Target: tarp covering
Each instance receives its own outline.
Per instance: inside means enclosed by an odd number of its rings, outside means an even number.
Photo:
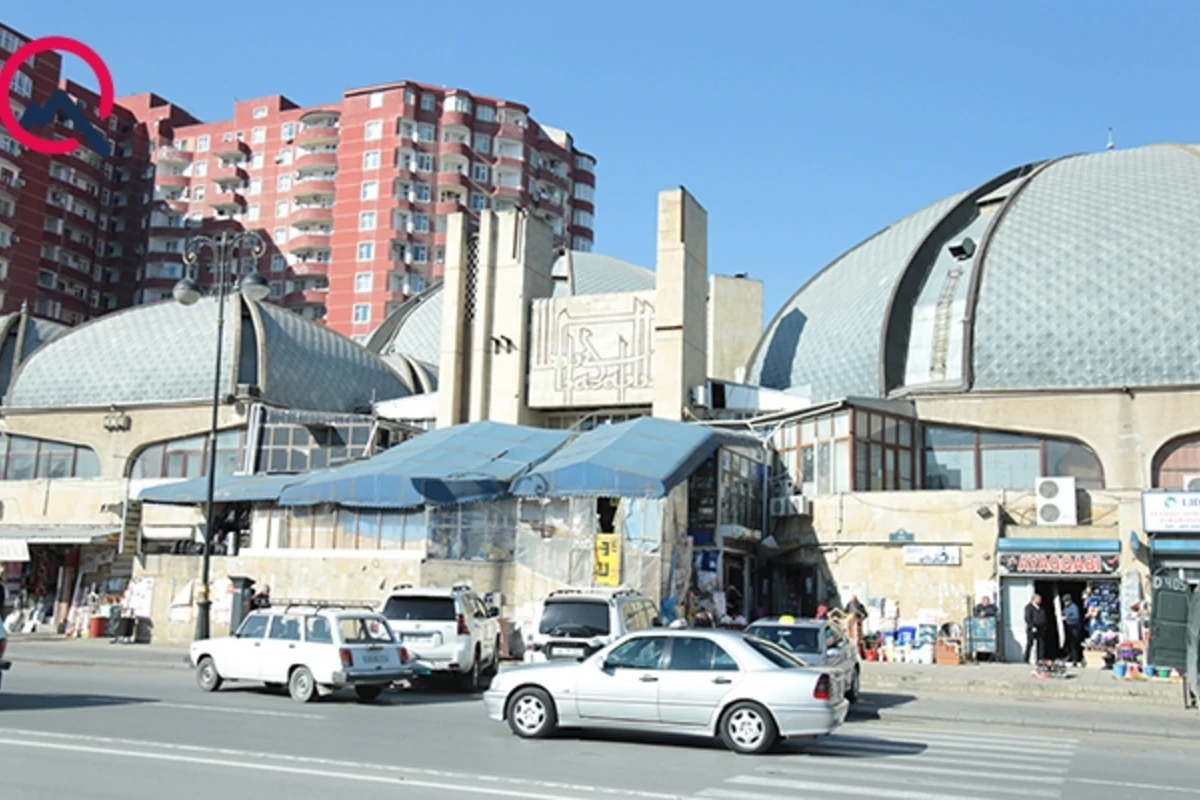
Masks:
[[[1027,553],[1038,552],[1097,553],[1121,553],[1121,542],[1116,539],[1032,539],[1003,537],[997,540],[997,548],[999,552],[1023,552]]]
[[[559,497],[665,497],[674,487],[687,478],[722,445],[762,446],[751,437],[700,425],[650,417],[642,417],[631,421],[602,426],[581,434],[548,459],[514,482],[511,491],[516,496]]]
[[[313,475],[265,475],[217,476],[215,481],[214,500],[219,503],[242,502],[266,502],[277,501],[286,486],[305,480]],[[170,505],[193,505],[207,502],[207,477],[202,477],[148,487],[140,492],[137,499],[145,502]]]
[[[413,438],[372,458],[313,475],[287,488],[280,497],[280,504],[288,506],[334,504],[352,507],[401,509],[421,506],[472,502],[490,499],[506,494],[511,480],[546,458],[571,437],[567,431],[532,428],[486,421],[481,421],[436,430]]]

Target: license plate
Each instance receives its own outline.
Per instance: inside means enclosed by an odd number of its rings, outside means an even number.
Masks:
[[[573,647],[557,647],[553,649],[554,656],[575,657],[582,657],[585,652],[583,648]]]
[[[431,633],[405,633],[400,635],[401,640],[418,640],[433,639],[433,634]]]
[[[383,664],[389,661],[388,655],[382,653],[365,653],[363,656],[363,662],[366,664]]]

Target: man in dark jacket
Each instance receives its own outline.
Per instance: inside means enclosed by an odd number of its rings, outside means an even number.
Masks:
[[[1038,662],[1044,661],[1045,638],[1045,630],[1047,619],[1047,615],[1042,603],[1042,596],[1035,594],[1030,602],[1024,609],[1024,618],[1026,630],[1026,642],[1023,661],[1028,662],[1032,650],[1036,649],[1036,658]]]
[[[1084,628],[1081,610],[1070,594],[1063,595],[1063,619],[1067,650],[1067,660],[1077,667],[1082,666],[1083,659],[1082,650],[1082,642],[1084,634]]]

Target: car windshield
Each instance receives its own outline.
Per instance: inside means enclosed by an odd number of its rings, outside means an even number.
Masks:
[[[814,627],[801,627],[770,625],[756,625],[748,629],[747,633],[765,639],[782,647],[790,652],[800,654],[815,655],[821,653],[819,629]]]
[[[453,598],[445,597],[395,596],[388,599],[382,613],[388,620],[401,621],[425,621],[452,622],[456,620],[456,613]]]
[[[609,608],[608,603],[597,601],[569,600],[546,601],[539,627],[539,633],[554,636],[602,636],[610,633]]]
[[[755,636],[747,635],[745,639],[748,646],[777,667],[785,669],[794,669],[808,666],[797,656],[772,642]]]
[[[375,617],[343,617],[338,619],[338,627],[342,642],[347,645],[362,644],[378,644],[394,642],[392,633],[385,621]]]

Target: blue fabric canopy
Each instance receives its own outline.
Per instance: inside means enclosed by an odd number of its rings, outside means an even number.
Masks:
[[[643,417],[628,422],[602,426],[580,435],[548,459],[513,482],[511,494],[528,497],[665,497],[670,490],[687,478],[723,444],[762,447],[755,438],[700,425],[650,417]]]
[[[215,481],[214,500],[218,502],[261,502],[276,501],[287,486],[304,480],[311,476],[289,474],[261,475],[217,476]],[[207,477],[202,477],[144,488],[138,495],[139,500],[152,503],[172,505],[192,505],[204,503],[207,497]]]
[[[372,458],[310,476],[286,489],[279,499],[282,506],[303,506],[329,503],[352,507],[398,509],[419,507],[426,504],[449,504],[479,501],[504,495],[513,479],[546,458],[570,438],[569,432],[482,421],[440,429],[415,437]]]

